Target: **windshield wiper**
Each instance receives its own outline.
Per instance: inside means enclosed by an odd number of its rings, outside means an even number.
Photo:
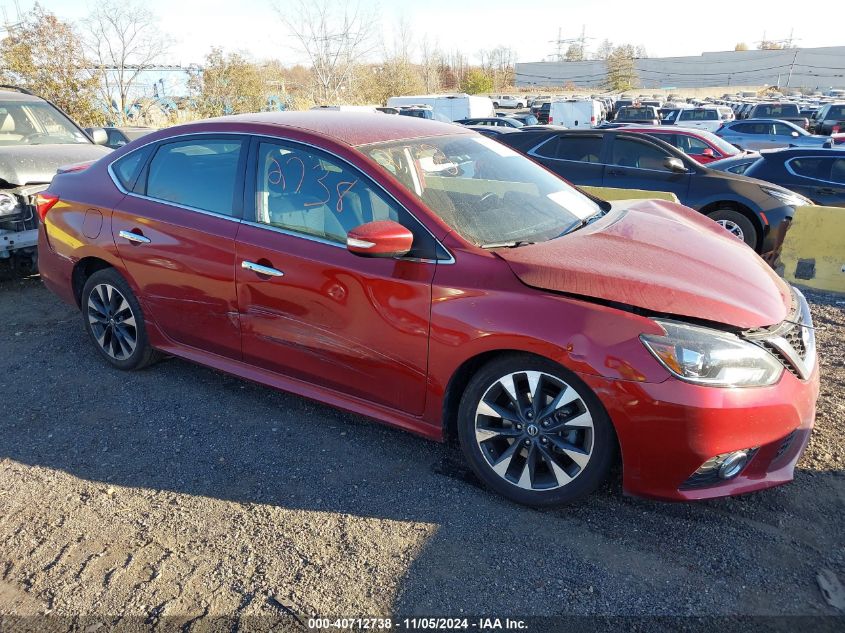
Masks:
[[[511,241],[495,242],[481,245],[481,248],[485,249],[504,248],[517,248],[517,247],[535,244],[536,243],[532,241],[520,240],[515,241]]]

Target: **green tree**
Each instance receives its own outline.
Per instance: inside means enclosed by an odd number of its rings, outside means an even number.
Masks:
[[[584,52],[582,48],[579,44],[572,43],[567,49],[564,55],[564,61],[580,61],[584,60]]]
[[[86,58],[82,41],[72,25],[58,18],[36,3],[30,11],[20,16],[16,24],[7,26],[7,37],[0,42],[0,78],[3,83],[17,85],[54,102],[80,124],[88,126],[103,124],[105,114],[97,108],[97,94],[98,82],[89,69],[91,65]]]
[[[472,68],[466,74],[460,85],[461,91],[470,94],[479,94],[492,92],[494,88],[494,83],[493,78],[482,70],[477,68]]]
[[[636,70],[634,60],[637,55],[637,49],[632,45],[626,44],[615,47],[606,59],[607,73],[607,87],[611,90],[619,92],[632,89],[637,86],[639,79]]]
[[[220,47],[214,47],[206,56],[203,71],[191,77],[188,86],[194,96],[198,113],[204,117],[210,117],[261,111],[266,107],[268,96],[274,92],[278,92],[278,82],[273,82],[273,75],[265,71],[266,69],[237,53],[224,53]]]

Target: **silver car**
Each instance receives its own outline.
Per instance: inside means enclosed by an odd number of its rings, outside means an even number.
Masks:
[[[743,150],[756,150],[789,147],[811,147],[816,148],[831,147],[832,141],[830,136],[813,135],[791,122],[772,119],[744,119],[725,123],[716,133],[720,137]]]

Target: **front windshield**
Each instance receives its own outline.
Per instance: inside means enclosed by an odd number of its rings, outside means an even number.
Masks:
[[[601,212],[601,207],[561,179],[522,155],[494,140],[477,134],[466,134],[372,144],[358,148],[396,178],[410,191],[422,199],[429,208],[466,240],[479,246],[514,245],[523,242],[538,242],[553,239],[583,224],[584,220]]]
[[[87,144],[91,141],[61,113],[48,103],[44,102],[16,101],[0,101],[0,145],[71,144]]]

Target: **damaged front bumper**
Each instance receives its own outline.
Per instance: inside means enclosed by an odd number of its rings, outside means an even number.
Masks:
[[[0,190],[0,261],[22,256],[34,258],[37,250],[38,234],[38,221],[34,203],[34,198],[36,194],[47,188],[48,184],[37,184],[10,189]]]

